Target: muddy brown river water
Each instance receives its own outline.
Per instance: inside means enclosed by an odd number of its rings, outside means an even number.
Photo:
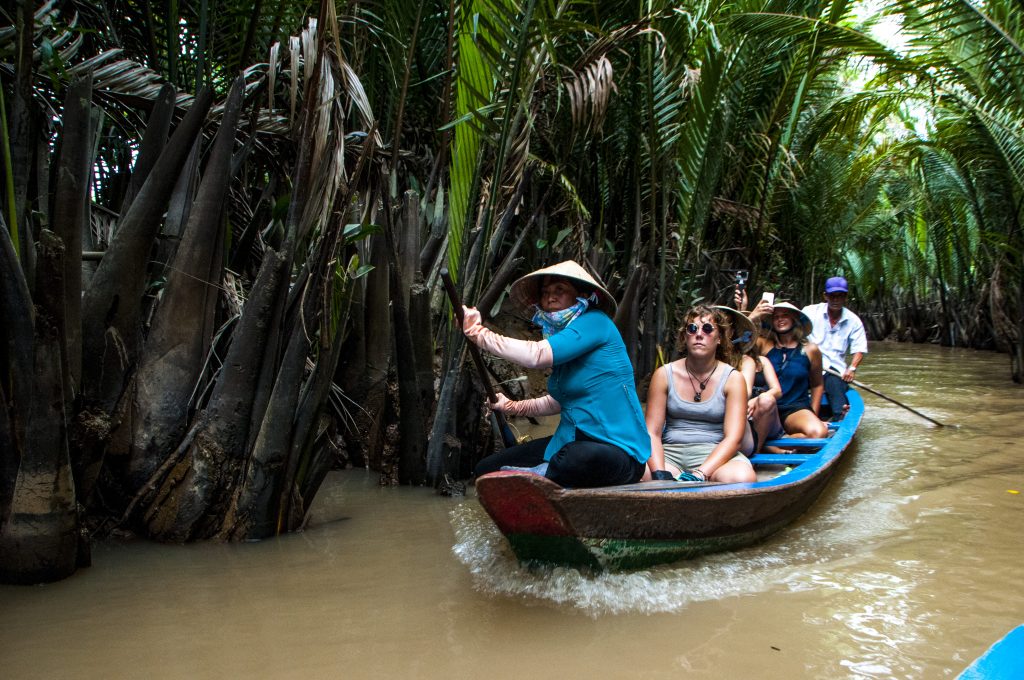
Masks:
[[[997,639],[1024,619],[1024,389],[1009,382],[1006,355],[876,342],[858,379],[955,427],[936,428],[909,412],[866,393],[867,413],[849,458],[815,508],[790,527],[752,548],[640,572],[593,576],[566,569],[521,569],[473,496],[449,500],[424,489],[379,489],[374,475],[357,469],[331,474],[321,493],[306,532],[254,544],[165,546],[142,542],[106,542],[94,547],[94,566],[63,582],[39,587],[0,587],[0,678],[560,678],[952,678]]]

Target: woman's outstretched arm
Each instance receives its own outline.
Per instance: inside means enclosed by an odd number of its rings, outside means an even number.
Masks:
[[[550,368],[553,364],[553,355],[551,347],[547,340],[537,342],[510,338],[491,331],[482,325],[480,311],[471,307],[463,307],[464,311],[463,332],[471,342],[490,353],[527,368]]]

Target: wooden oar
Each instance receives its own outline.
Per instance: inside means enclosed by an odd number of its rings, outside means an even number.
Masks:
[[[944,424],[899,401],[880,392],[856,380],[850,382],[855,386],[893,403],[919,416],[940,427],[944,427]],[[842,374],[832,369],[825,369],[826,372],[838,377],[842,378]]]
[[[441,268],[440,275],[453,308],[460,330],[462,327],[464,314],[461,299],[447,268]],[[497,395],[491,384],[478,347],[471,342],[467,342],[468,348],[487,394],[489,401],[497,402]],[[516,446],[517,441],[503,413],[496,411],[491,411],[496,420],[503,442],[506,447]]]

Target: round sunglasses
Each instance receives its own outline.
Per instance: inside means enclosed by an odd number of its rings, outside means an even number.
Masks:
[[[713,324],[706,322],[699,326],[695,323],[689,323],[685,328],[686,333],[690,335],[695,335],[701,329],[705,335],[709,335],[715,332],[716,328]]]

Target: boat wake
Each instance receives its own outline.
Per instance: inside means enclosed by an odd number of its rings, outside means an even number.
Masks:
[[[468,501],[453,508],[450,517],[455,536],[454,554],[471,572],[475,588],[485,594],[520,599],[531,604],[572,608],[594,618],[611,614],[633,613],[654,614],[684,610],[690,604],[780,589],[796,592],[820,586],[821,572],[827,573],[831,562],[853,559],[869,542],[901,530],[896,499],[875,499],[856,497],[836,498],[836,506],[806,519],[759,544],[743,550],[716,554],[644,570],[610,573],[593,573],[575,568],[546,565],[524,566],[519,563],[504,537],[479,505]],[[874,521],[853,525],[843,521],[844,509],[864,503],[874,506],[868,514]]]
[[[627,612],[653,613],[673,611],[684,607],[690,602],[715,599],[735,592],[752,590],[748,575],[723,576],[720,572],[721,564],[712,567],[709,560],[693,560],[683,569],[657,569],[620,573],[590,573],[573,568],[542,565],[526,567],[519,564],[504,538],[481,508],[465,502],[451,511],[452,523],[456,536],[453,552],[469,568],[477,590],[490,594],[523,599],[539,604],[567,605],[594,617]],[[691,574],[691,578],[681,579],[680,572]]]

